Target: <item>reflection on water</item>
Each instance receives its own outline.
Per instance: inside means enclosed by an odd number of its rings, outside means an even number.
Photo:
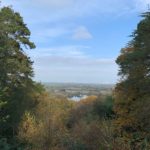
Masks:
[[[79,100],[84,99],[88,97],[87,95],[82,95],[78,96],[74,96],[68,99],[75,101],[81,101]]]

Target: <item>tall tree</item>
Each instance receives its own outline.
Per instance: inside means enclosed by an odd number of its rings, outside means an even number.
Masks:
[[[32,81],[33,73],[32,66],[32,62],[29,57],[25,54],[24,49],[25,48],[31,48],[29,49],[35,48],[35,47],[34,43],[30,42],[30,32],[19,13],[15,12],[12,8],[8,7],[4,7],[0,9],[0,135],[2,136],[7,134],[7,135],[11,136],[11,135],[15,134],[18,122],[19,122],[20,118],[29,104],[31,105],[31,91],[33,90],[34,82]]]
[[[149,119],[150,115],[150,100],[149,102],[150,94],[150,12],[145,12],[147,13],[142,14],[143,20],[142,20],[138,23],[137,28],[132,35],[133,39],[127,46],[127,47],[121,50],[121,54],[117,59],[116,61],[120,68],[119,74],[121,77],[121,81],[117,85],[115,91],[116,100],[115,101],[115,111],[117,115],[117,120],[116,122],[117,128],[120,133],[120,135],[129,138],[134,138],[135,142],[137,140],[142,141],[142,139],[150,137],[150,123]]]

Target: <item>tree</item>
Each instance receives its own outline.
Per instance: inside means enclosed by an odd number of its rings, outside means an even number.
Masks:
[[[6,136],[6,134],[9,138],[15,134],[17,130],[17,126],[19,122],[21,117],[26,109],[33,104],[32,100],[33,100],[34,83],[32,80],[33,75],[32,64],[33,63],[28,56],[24,53],[24,48],[31,48],[29,49],[35,48],[35,47],[34,43],[30,42],[30,32],[19,13],[15,12],[12,8],[8,7],[4,7],[0,9],[0,65],[0,119],[0,135],[2,136]],[[6,118],[5,121],[1,121],[4,118]]]
[[[115,89],[115,111],[117,115],[116,125],[117,129],[120,133],[120,137],[121,136],[132,139],[137,142],[141,142],[142,140],[147,138],[150,137],[150,123],[149,119],[150,115],[150,100],[149,102],[150,94],[150,39],[150,12],[145,12],[147,13],[142,14],[143,20],[141,20],[137,26],[137,28],[132,35],[133,39],[127,46],[127,47],[121,50],[121,54],[117,59],[116,61],[120,68],[119,74],[121,77],[121,81],[117,85]]]
[[[22,142],[27,144],[25,145],[31,147],[30,149],[43,150],[47,150],[51,149],[53,150],[58,149],[62,150],[67,148],[63,148],[66,140],[66,138],[68,138],[69,133],[66,126],[69,115],[70,110],[72,107],[73,103],[62,96],[62,97],[51,94],[51,96],[48,95],[48,93],[44,92],[39,96],[38,100],[38,104],[32,113],[30,112],[25,113],[25,114],[20,124],[18,137],[19,137]]]

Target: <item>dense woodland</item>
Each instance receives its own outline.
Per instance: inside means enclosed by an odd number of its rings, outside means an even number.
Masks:
[[[138,23],[137,28],[132,34],[132,40],[128,42],[127,46],[121,50],[121,53],[116,62],[119,66],[120,81],[116,85],[112,95],[107,95],[91,96],[78,102],[67,100],[65,97],[47,93],[47,92],[42,84],[34,82],[32,78],[34,75],[32,67],[32,61],[29,56],[27,56],[24,50],[36,48],[35,47],[34,43],[30,41],[30,32],[19,13],[8,7],[0,8],[0,150],[150,150],[150,11],[142,14],[142,20]]]

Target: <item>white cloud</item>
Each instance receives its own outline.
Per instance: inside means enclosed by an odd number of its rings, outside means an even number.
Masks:
[[[149,6],[147,5],[150,5],[150,0],[136,0],[132,1],[135,3],[135,10],[139,11],[142,12],[140,11],[144,11],[148,10]]]
[[[111,59],[101,58],[98,59],[88,55],[85,50],[89,50],[89,47],[81,45],[67,45],[69,46],[65,46],[46,48],[38,49],[31,55],[30,55],[34,61],[35,79],[35,80],[49,82],[78,82],[87,83],[85,82],[92,83],[115,83],[117,80],[117,66],[115,63],[115,59]]]
[[[47,48],[39,48],[35,50],[37,51],[32,52],[34,51],[30,52],[29,50],[28,54],[34,58],[36,58],[40,56],[40,57],[43,56],[41,57],[45,56],[43,57],[47,56],[50,57],[48,56],[61,57],[59,56],[63,57],[61,56],[65,57],[78,58],[84,58],[89,56],[85,54],[87,53],[85,53],[88,48],[89,50],[89,47],[88,46],[80,45],[67,45],[65,46],[59,46]]]
[[[46,27],[41,30],[35,29],[33,30],[35,31],[31,33],[35,36],[31,36],[36,40],[40,39],[40,41],[48,41],[50,37],[52,39],[57,38],[64,37],[62,38],[66,37],[72,39],[70,38],[77,40],[86,40],[94,38],[92,36],[92,35],[85,26],[80,26],[75,29],[74,28],[76,27],[69,25],[71,26],[67,25],[66,26],[60,25],[61,26],[50,27]]]
[[[71,18],[76,17],[84,17],[96,15],[98,16],[101,14],[106,14],[110,13],[115,14],[122,14],[146,10],[148,2],[150,4],[150,0],[107,0],[103,1],[99,0],[27,0],[23,1],[15,0],[6,0],[2,3],[5,4],[12,4],[16,9],[27,17],[31,19],[30,21],[40,22],[43,21],[58,21],[63,20],[69,17]]]
[[[39,57],[41,56],[35,58],[36,65],[38,65],[42,67],[40,68],[45,67],[56,67],[61,68],[63,66],[70,68],[87,68],[92,70],[93,69],[94,69],[105,66],[103,69],[103,70],[107,69],[106,66],[109,68],[111,68],[109,67],[115,64],[115,59],[110,59],[102,58],[98,59],[89,57],[82,57],[66,56],[52,55],[54,56],[43,56]]]
[[[43,28],[42,30],[34,29],[33,35],[34,33],[34,39],[38,38],[42,38],[42,37],[46,39],[44,40],[48,40],[48,38],[56,38],[63,37],[67,36],[76,40],[85,40],[94,38],[92,36],[92,35],[85,26],[80,26],[75,29],[73,28],[75,27],[67,26],[59,25],[61,26],[51,27]]]
[[[73,0],[35,0],[37,1],[33,0],[35,2],[37,2],[33,4],[35,5],[33,6],[37,6],[37,3],[40,8],[40,6],[44,7],[42,6],[47,7],[48,7],[52,9],[60,9],[68,7],[70,7],[71,4],[72,6]]]
[[[96,83],[115,83],[117,80],[117,66],[115,63],[114,59],[108,59],[104,58],[100,59],[90,58],[69,57],[61,56],[42,56],[35,59],[35,65],[34,63],[35,73],[36,74],[35,79],[39,81],[40,80],[48,82],[69,82]]]
[[[36,36],[40,36],[45,37],[54,38],[62,36],[68,33],[70,31],[68,29],[61,27],[53,27],[51,28],[46,28],[41,31],[37,30],[39,31],[34,31]]]
[[[92,35],[91,34],[85,26],[81,26],[77,28],[74,32],[73,37],[72,35],[73,39],[80,40],[81,40],[84,39],[82,40],[86,39],[84,40],[88,39],[92,39]]]

